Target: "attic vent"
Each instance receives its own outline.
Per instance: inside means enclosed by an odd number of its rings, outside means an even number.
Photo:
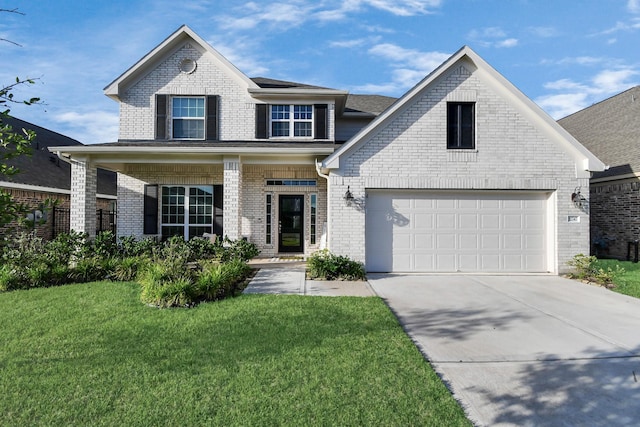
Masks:
[[[182,60],[180,64],[180,71],[186,74],[190,74],[194,72],[197,68],[197,64],[194,60],[187,58],[183,60]]]

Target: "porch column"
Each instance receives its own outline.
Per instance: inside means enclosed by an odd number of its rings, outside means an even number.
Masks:
[[[223,198],[224,214],[223,218],[224,234],[231,239],[237,239],[242,237],[242,166],[239,155],[234,157],[224,157],[223,161],[224,165],[223,192]]]
[[[97,176],[97,168],[87,160],[83,160],[71,159],[71,194],[70,217],[70,228],[75,231],[83,233],[87,233],[90,237],[95,237],[96,231],[96,198]]]

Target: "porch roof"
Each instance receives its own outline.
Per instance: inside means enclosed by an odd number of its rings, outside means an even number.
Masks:
[[[49,151],[55,153],[63,160],[88,161],[99,167],[114,171],[122,171],[126,164],[154,163],[167,164],[183,163],[188,164],[222,164],[225,158],[233,157],[240,158],[242,163],[251,164],[296,164],[315,165],[316,160],[321,160],[335,151],[339,145],[333,143],[313,142],[198,142],[174,141],[170,142],[160,141],[119,141],[121,142],[79,146],[55,146],[49,147]]]

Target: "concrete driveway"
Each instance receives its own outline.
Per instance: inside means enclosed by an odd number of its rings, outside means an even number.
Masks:
[[[462,404],[471,420],[478,425],[559,426],[587,426],[640,425],[640,300],[614,293],[605,289],[554,276],[528,275],[510,276],[462,275],[377,275],[371,274],[368,281],[377,293],[386,300],[409,334]]]

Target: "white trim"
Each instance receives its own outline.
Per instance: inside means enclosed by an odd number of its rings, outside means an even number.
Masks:
[[[133,83],[141,76],[146,75],[146,70],[156,64],[160,59],[174,50],[178,49],[190,40],[208,53],[224,67],[228,69],[231,75],[244,84],[248,88],[258,88],[257,84],[250,79],[190,28],[183,24],[182,26],[112,82],[104,88],[104,93],[111,98],[118,101],[123,90],[129,83]]]
[[[640,178],[640,173],[629,173],[627,174],[617,175],[613,175],[611,176],[592,179],[590,181],[591,184],[602,183],[614,181],[630,179],[635,178]]]
[[[75,147],[67,146],[60,146],[48,147],[49,151],[67,157],[71,154],[77,153],[81,154],[85,157],[92,155],[106,153],[131,153],[148,154],[152,153],[173,154],[243,154],[247,153],[254,154],[268,154],[289,155],[311,154],[326,155],[334,152],[335,147],[313,147],[295,148],[271,147],[267,146],[261,147],[223,147],[222,144],[211,144],[211,147],[191,147],[183,146],[177,147],[173,146],[165,147],[155,145],[147,147],[139,146],[119,146],[115,145],[103,146],[88,145]]]
[[[71,195],[71,190],[49,187],[40,186],[25,184],[2,181],[0,181],[0,187],[7,188],[18,189],[28,191],[34,191],[59,194]],[[110,195],[97,193],[95,197],[104,199],[117,200],[117,196]]]
[[[386,124],[395,119],[410,103],[433,85],[448,72],[458,66],[466,63],[475,68],[481,78],[505,96],[511,103],[515,107],[552,140],[558,141],[565,150],[573,156],[576,161],[577,173],[579,178],[587,171],[605,171],[605,164],[601,161],[581,144],[537,105],[527,97],[510,82],[487,63],[468,46],[464,46],[411,89],[383,113],[366,126],[325,160],[322,165],[324,169],[336,169],[340,167],[340,157],[346,155],[354,149],[364,143]]]

